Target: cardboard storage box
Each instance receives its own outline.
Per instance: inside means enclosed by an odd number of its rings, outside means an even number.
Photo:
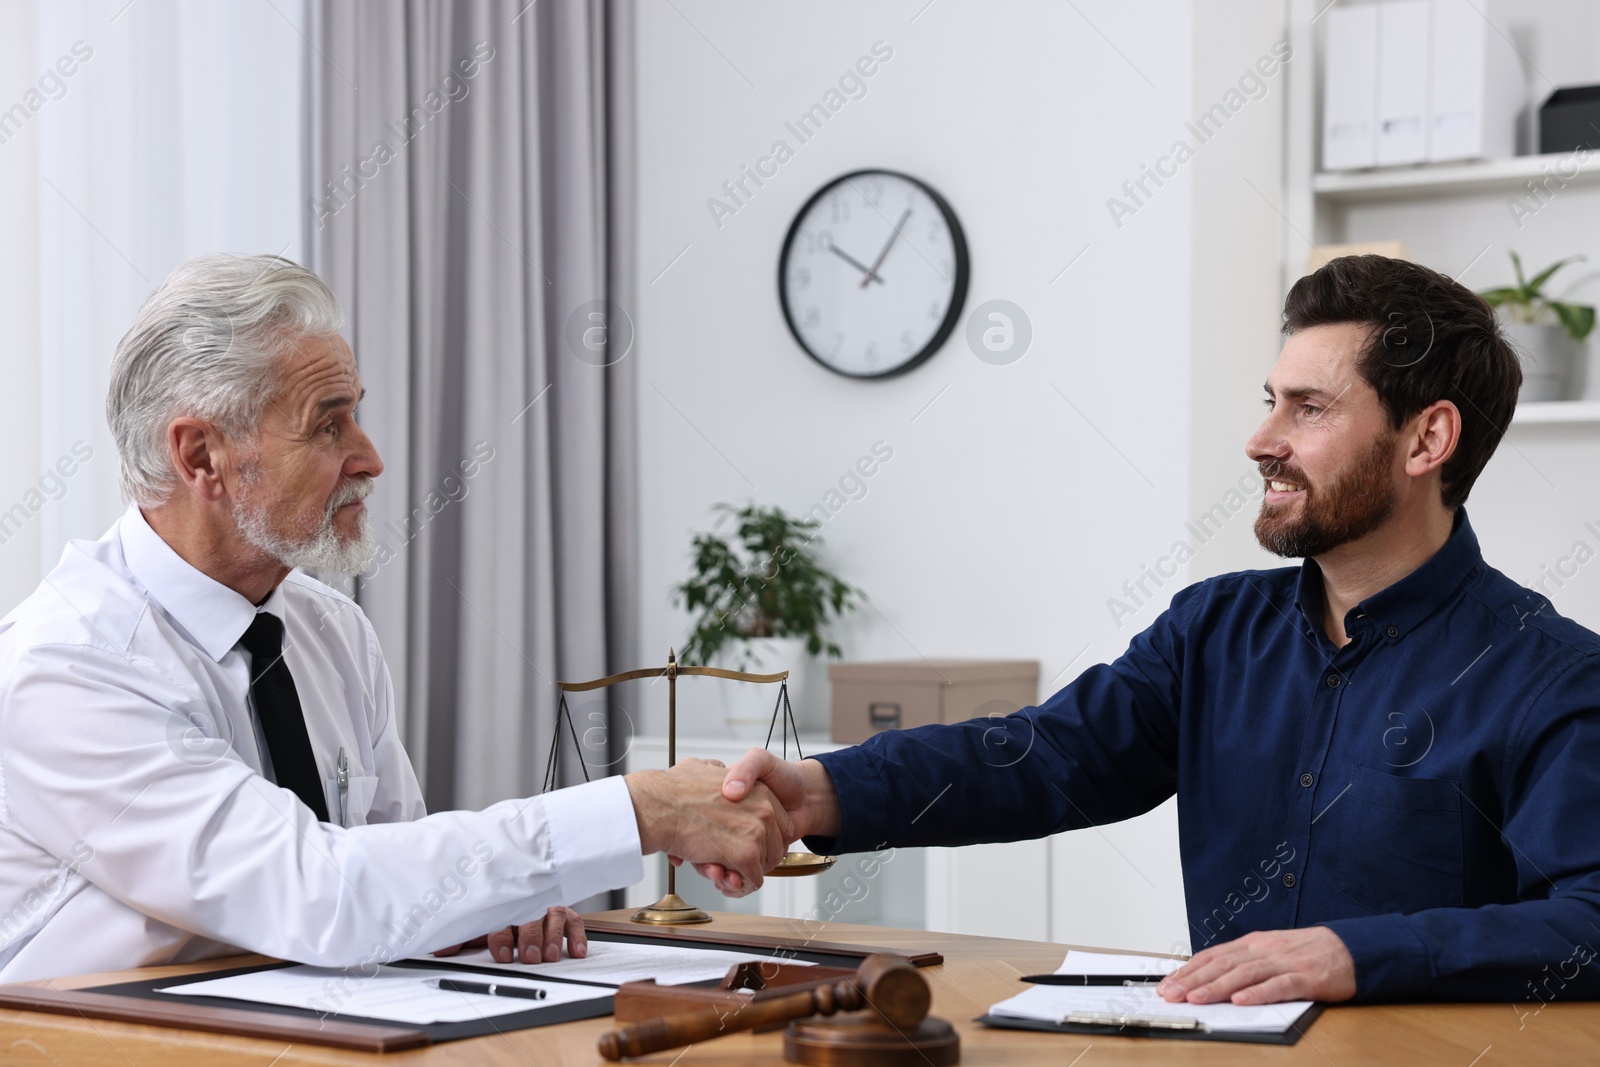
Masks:
[[[1038,661],[958,659],[917,660],[837,663],[828,666],[832,692],[832,740],[837,743],[856,744],[883,730],[955,722],[974,717],[1009,713],[1037,702]]]

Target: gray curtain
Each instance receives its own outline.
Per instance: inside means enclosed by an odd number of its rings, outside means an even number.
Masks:
[[[556,714],[555,680],[590,678],[637,665],[628,644],[634,549],[632,326],[623,310],[632,307],[632,53],[630,0],[310,0],[308,205],[310,263],[339,295],[367,395],[360,416],[387,464],[369,504],[380,546],[374,565],[355,583],[355,595],[375,625],[391,669],[405,740],[432,810],[482,805],[539,791]],[[627,739],[616,735],[604,698],[572,703],[592,774],[614,773]],[[569,737],[562,748],[563,785],[580,780]]]

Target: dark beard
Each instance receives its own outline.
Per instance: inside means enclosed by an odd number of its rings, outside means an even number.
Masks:
[[[1324,490],[1310,485],[1301,472],[1269,459],[1260,466],[1264,480],[1291,480],[1302,486],[1305,497],[1297,517],[1290,517],[1285,507],[1264,504],[1253,528],[1261,547],[1284,558],[1313,558],[1368,534],[1384,523],[1395,512],[1396,495],[1391,479],[1395,431],[1385,429],[1365,456]]]

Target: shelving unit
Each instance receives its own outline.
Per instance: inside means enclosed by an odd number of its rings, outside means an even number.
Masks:
[[[1554,424],[1561,423],[1574,424],[1591,423],[1600,424],[1600,401],[1578,401],[1535,402],[1518,405],[1512,421],[1513,426],[1536,424]]]
[[[1580,162],[1573,152],[1350,171],[1320,172],[1321,112],[1321,37],[1328,0],[1289,0],[1288,34],[1295,58],[1287,64],[1285,200],[1285,291],[1301,274],[1310,246],[1373,239],[1380,228],[1382,237],[1402,239],[1413,253],[1432,253],[1437,267],[1452,274],[1476,265],[1472,278],[1477,285],[1492,284],[1506,270],[1505,249],[1517,247],[1527,259],[1544,262],[1578,252],[1588,252],[1590,205],[1600,203],[1600,152]],[[1516,16],[1531,39],[1554,41],[1582,7],[1574,0],[1541,0]],[[1582,67],[1552,65],[1541,55],[1529,94],[1536,98],[1550,90],[1545,74],[1562,82],[1600,81],[1600,53],[1593,49]],[[1505,210],[1508,197],[1529,198],[1526,182],[1543,182],[1549,174],[1557,208],[1547,217],[1541,209],[1535,226]],[[1580,227],[1549,222],[1581,202],[1586,205]],[[1450,220],[1454,244],[1440,236],[1441,218]],[[1485,261],[1471,258],[1487,245],[1491,250]]]
[[[1566,152],[1337,172],[1320,171],[1322,37],[1329,0],[1288,0],[1288,32],[1294,59],[1287,64],[1284,215],[1284,292],[1302,276],[1311,246],[1386,240],[1401,240],[1410,255],[1475,289],[1510,283],[1509,251],[1516,250],[1530,270],[1576,254],[1587,254],[1589,264],[1569,268],[1557,278],[1556,295],[1580,303],[1600,303],[1600,244],[1600,153]],[[1593,41],[1590,10],[1579,0],[1539,0],[1514,6],[1482,5],[1485,18],[1499,11],[1515,23],[1495,27],[1497,33],[1516,35],[1529,79],[1530,99],[1537,101],[1555,85],[1600,82],[1600,46],[1569,47],[1568,41]],[[1580,399],[1523,405],[1512,422],[1516,426],[1559,424],[1600,426],[1600,362],[1587,350],[1579,377]],[[1528,183],[1544,188],[1536,197]],[[1332,0],[1342,5],[1362,0]]]
[[[1315,197],[1336,203],[1358,203],[1405,197],[1419,197],[1469,192],[1518,194],[1529,180],[1540,181],[1553,174],[1560,184],[1551,187],[1600,184],[1600,153],[1592,153],[1582,162],[1571,152],[1513,157],[1506,159],[1468,161],[1362,171],[1319,172],[1312,175],[1311,190]]]

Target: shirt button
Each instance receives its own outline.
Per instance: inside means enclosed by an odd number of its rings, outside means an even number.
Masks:
[[[1391,638],[1396,638],[1399,636],[1400,632],[1398,628],[1392,625],[1387,628],[1387,635]]]
[[[1310,788],[1314,782],[1314,776],[1310,773],[1303,773],[1299,779],[1300,786]]]
[[[1340,676],[1334,673],[1327,676],[1326,683],[1331,688],[1337,688],[1341,682]]]
[[[1296,876],[1292,873],[1285,873],[1282,878],[1282,884],[1287,888],[1293,888],[1296,884]]]

